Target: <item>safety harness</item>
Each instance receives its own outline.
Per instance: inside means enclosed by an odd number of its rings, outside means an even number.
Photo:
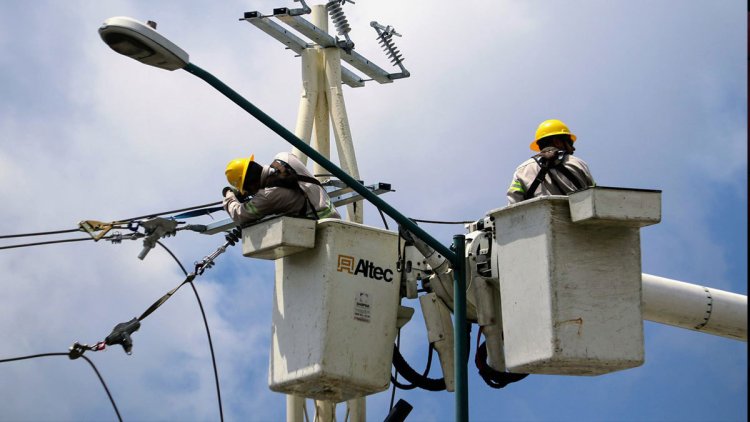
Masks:
[[[322,184],[315,178],[304,175],[300,175],[293,167],[283,160],[276,159],[270,164],[271,172],[268,177],[271,178],[267,184],[267,187],[283,187],[297,191],[303,195],[305,202],[300,210],[298,211],[297,216],[305,218],[308,214],[308,206],[316,220],[320,218],[308,195],[300,185],[301,182],[310,183],[318,186],[322,188]]]
[[[525,200],[532,198],[536,190],[545,179],[548,173],[552,182],[562,193],[566,194],[581,190],[585,188],[581,182],[569,169],[564,166],[564,163],[567,152],[554,147],[548,147],[543,149],[540,153],[532,157],[538,163],[541,168],[536,177],[523,196]],[[551,172],[552,168],[556,170],[566,177],[577,189],[571,191],[563,186],[557,178],[556,174]]]

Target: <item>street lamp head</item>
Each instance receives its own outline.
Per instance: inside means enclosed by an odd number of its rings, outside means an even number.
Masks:
[[[113,17],[104,21],[98,30],[102,39],[110,48],[119,53],[149,65],[168,70],[183,69],[189,62],[189,57],[186,52],[161,35],[153,28],[134,19],[126,17]]]

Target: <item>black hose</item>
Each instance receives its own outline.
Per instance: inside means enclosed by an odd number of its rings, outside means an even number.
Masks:
[[[446,389],[445,378],[435,379],[429,378],[418,373],[408,364],[400,353],[397,347],[394,344],[393,357],[393,364],[399,374],[413,385],[403,389],[411,389],[417,387],[430,391],[442,391]]]
[[[488,386],[497,389],[503,388],[509,384],[522,380],[528,376],[528,374],[523,374],[507,372],[500,372],[490,367],[486,362],[487,355],[486,346],[486,342],[483,342],[477,349],[475,356],[475,364],[480,375]]]

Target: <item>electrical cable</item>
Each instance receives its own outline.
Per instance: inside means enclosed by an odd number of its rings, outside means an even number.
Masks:
[[[384,226],[386,230],[389,230],[389,227],[384,214],[382,210],[378,208],[378,210],[382,219]]]
[[[220,420],[224,422],[223,411],[218,372],[212,340],[206,315],[199,295],[194,283],[190,280],[190,284],[195,294],[205,326],[209,344],[215,380],[218,401],[220,414]],[[159,245],[170,254],[186,276],[188,276],[188,272],[173,252],[161,242],[157,240],[156,243]]]
[[[392,376],[393,384],[389,408],[389,413],[393,408],[394,402],[397,385],[396,384],[398,375],[398,371],[395,371],[395,376]],[[400,330],[401,332],[400,328],[397,333],[396,346],[396,347],[400,347]]]
[[[128,321],[117,324],[103,342],[97,343],[97,351],[100,344],[104,344],[110,346],[116,344],[120,344],[126,353],[130,355],[133,345],[131,335],[139,329],[142,321],[166,302],[175,293],[183,286],[204,273],[206,269],[213,267],[217,257],[226,251],[228,247],[233,246],[238,242],[241,234],[240,229],[236,228],[230,232],[226,232],[226,242],[211,254],[205,257],[200,261],[195,263],[195,270],[186,276],[185,280],[161,297],[145,310],[140,316]],[[84,347],[80,353],[86,350],[91,350],[91,347],[87,348]]]
[[[405,385],[400,383],[392,377],[392,383],[402,389],[408,390],[419,387],[428,391],[442,391],[446,389],[445,378],[435,379],[431,379],[418,373],[412,368],[408,364],[400,353],[399,349],[394,344],[393,357],[393,364],[396,369],[411,385]]]
[[[168,214],[172,214],[180,212],[189,211],[205,208],[217,205],[222,203],[222,201],[216,202],[169,211],[149,214],[116,221],[121,223],[128,222],[132,222],[136,220]],[[0,235],[0,239],[39,236],[59,234],[79,232],[84,230],[77,228],[73,229],[57,230],[52,231],[4,235]],[[18,245],[12,245],[9,247],[0,247],[0,249],[9,249],[14,247],[33,246],[45,244],[68,242],[87,240],[82,238],[83,239],[65,240],[61,241],[41,242],[32,244]]]
[[[70,239],[51,241],[22,244],[13,245],[0,247],[0,250],[19,248],[51,244],[74,242],[80,241],[93,240],[90,236],[89,238],[82,238]]]
[[[468,224],[476,222],[474,220],[468,221],[440,221],[430,220],[414,219],[412,218],[411,220],[418,223],[440,224]]]
[[[487,362],[487,357],[486,342],[482,342],[477,348],[475,356],[475,364],[479,374],[488,386],[495,389],[503,388],[509,384],[520,381],[528,376],[530,374],[505,372],[498,371],[491,367]],[[479,332],[478,334],[478,341],[479,339]]]
[[[23,244],[19,244],[6,246],[0,246],[0,250],[19,248],[43,245],[63,243],[83,241],[90,241],[95,239],[89,237],[87,238],[83,238],[67,239],[51,241],[39,242]],[[106,236],[101,239],[109,239],[116,238],[116,236]]]
[[[122,220],[116,220],[122,222],[130,222],[141,219],[159,216],[167,214],[171,214],[181,212],[189,211],[202,208],[214,206],[222,203],[222,201],[214,202],[202,205],[189,207],[175,210],[149,214],[131,218]]]
[[[78,357],[84,358],[89,364],[95,372],[107,394],[115,412],[119,421],[122,422],[122,418],[114,400],[103,378],[98,370],[94,364],[90,359],[82,355]],[[69,356],[69,353],[46,353],[42,354],[38,354],[6,359],[0,359],[0,363],[3,363],[43,357],[52,356]]]
[[[42,232],[21,234],[5,235],[0,236],[0,239],[13,238],[23,237],[40,236],[46,235],[59,234],[77,232],[81,231],[81,229],[69,229],[67,230],[61,230]]]

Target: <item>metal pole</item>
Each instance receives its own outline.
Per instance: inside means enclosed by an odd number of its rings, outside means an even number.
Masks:
[[[200,78],[213,87],[257,119],[266,126],[305,154],[315,162],[320,165],[393,219],[451,261],[454,265],[458,263],[457,254],[431,236],[416,224],[369,190],[367,188],[320,154],[311,147],[224,83],[208,72],[189,62],[183,69]]]
[[[453,246],[456,256],[456,260],[453,265],[454,283],[454,350],[455,392],[455,421],[460,422],[468,422],[468,391],[467,368],[467,343],[466,320],[466,290],[465,267],[465,235],[453,235]]]

